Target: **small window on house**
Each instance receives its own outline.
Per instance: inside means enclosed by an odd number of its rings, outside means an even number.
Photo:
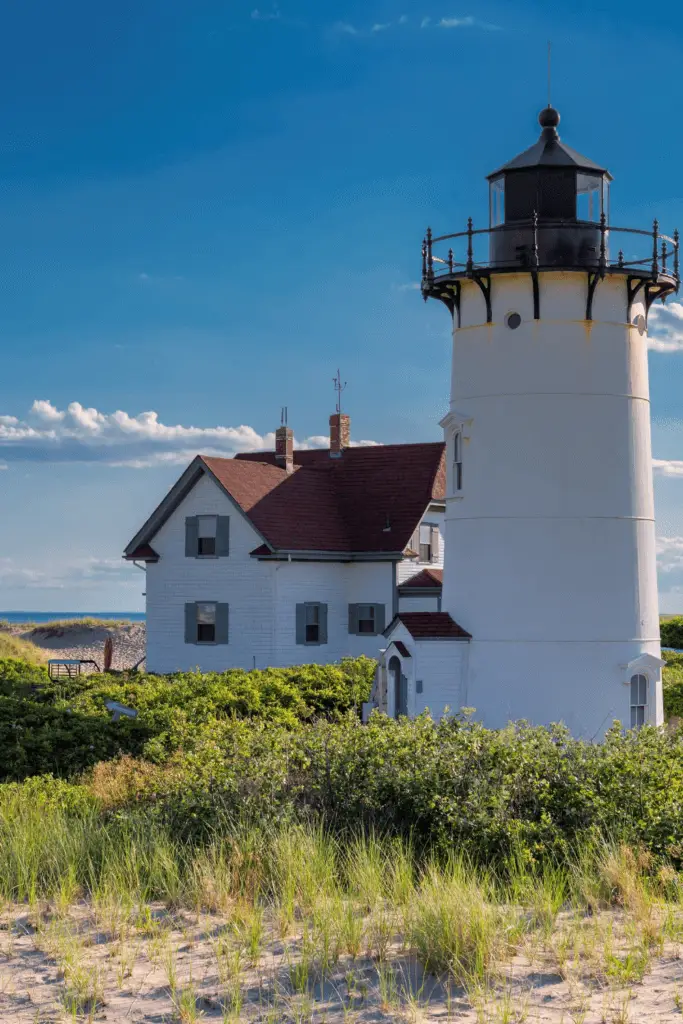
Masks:
[[[432,558],[431,536],[431,526],[428,524],[421,524],[419,531],[419,558],[421,562],[431,562]]]
[[[320,614],[318,605],[308,605],[306,608],[306,620],[305,643],[319,643],[320,637]]]
[[[217,526],[217,516],[212,515],[210,516],[201,516],[197,517],[198,532],[198,556],[216,556]]]
[[[454,434],[453,445],[453,492],[458,494],[462,489],[462,435],[459,431]]]
[[[377,634],[376,623],[376,610],[374,605],[358,605],[358,633],[373,634]]]
[[[296,643],[304,645],[321,645],[327,643],[327,604],[315,602],[308,602],[296,605]]]
[[[216,643],[216,603],[198,603],[196,607],[197,609],[197,643]]]
[[[638,728],[645,724],[647,701],[647,697],[648,681],[646,676],[642,674],[638,674],[631,677],[630,686],[631,684],[631,728]]]

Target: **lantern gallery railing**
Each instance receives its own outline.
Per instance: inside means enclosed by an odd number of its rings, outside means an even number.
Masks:
[[[624,275],[626,282],[626,317],[630,321],[633,301],[641,290],[646,309],[657,299],[678,291],[680,285],[679,236],[676,230],[672,237],[661,234],[656,219],[652,231],[608,226],[604,213],[599,222],[539,220],[535,215],[531,220],[474,230],[471,217],[466,231],[437,237],[428,229],[422,247],[422,293],[424,298],[437,298],[446,304],[460,325],[461,283],[463,279],[475,280],[485,298],[487,323],[492,321],[491,285],[493,276],[502,273],[529,272],[533,287],[534,319],[540,318],[540,289],[539,272],[545,270],[581,271],[587,275],[586,320],[592,320],[593,299],[598,282],[608,275]],[[622,245],[615,260],[609,255],[610,236],[618,236]]]
[[[441,278],[453,276],[463,277],[485,272],[524,269],[573,269],[631,273],[657,280],[661,277],[668,278],[677,292],[680,284],[679,253],[679,233],[675,231],[672,238],[661,233],[656,219],[652,231],[608,226],[603,213],[599,223],[580,221],[573,222],[531,221],[474,230],[471,217],[466,231],[434,237],[428,228],[422,247],[422,290],[429,293],[431,284]],[[626,236],[615,260],[611,259],[609,252],[610,236],[617,234]],[[489,242],[487,254],[481,252],[481,243],[485,239]],[[647,250],[641,245],[643,237],[649,239]]]

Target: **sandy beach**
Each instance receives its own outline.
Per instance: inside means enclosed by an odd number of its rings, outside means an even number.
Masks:
[[[107,638],[111,637],[113,646],[112,668],[118,670],[131,669],[145,657],[146,625],[140,622],[128,623],[85,624],[74,620],[70,622],[43,625],[17,624],[9,629],[13,635],[27,641],[44,650],[49,658],[94,660],[102,670],[104,659],[104,646]],[[139,666],[144,669],[144,662]]]

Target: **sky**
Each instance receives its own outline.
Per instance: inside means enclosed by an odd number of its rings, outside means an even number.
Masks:
[[[144,608],[142,573],[122,562],[120,553],[196,451],[226,454],[269,445],[284,404],[299,443],[320,444],[334,407],[333,376],[340,366],[354,439],[393,442],[439,439],[438,421],[448,409],[450,321],[440,303],[423,304],[419,293],[420,243],[428,223],[441,233],[462,230],[469,215],[482,227],[488,218],[485,175],[536,140],[538,110],[547,102],[546,45],[553,40],[553,103],[562,112],[561,137],[613,172],[612,222],[648,229],[655,214],[666,232],[683,223],[682,138],[669,125],[681,89],[677,73],[683,57],[683,7],[650,19],[633,0],[361,0],[192,0],[119,0],[118,4],[26,0],[3,6],[0,22],[0,610],[134,611]],[[683,611],[683,306],[667,303],[654,317],[650,367],[662,611]]]

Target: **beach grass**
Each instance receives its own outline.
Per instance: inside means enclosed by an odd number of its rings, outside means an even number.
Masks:
[[[455,850],[444,858],[416,854],[409,843],[375,835],[334,837],[318,827],[285,822],[265,828],[238,822],[200,848],[176,840],[170,830],[148,818],[122,820],[102,814],[91,794],[71,806],[36,799],[29,787],[7,786],[0,793],[0,944],[7,964],[20,964],[22,950],[32,970],[41,954],[53,966],[44,995],[70,1019],[93,1019],[104,1007],[132,1009],[142,998],[168,1021],[355,1021],[360,1017],[415,1021],[427,1010],[445,1018],[476,1022],[521,1022],[527,1019],[627,1021],[634,990],[644,1006],[649,978],[655,970],[658,1007],[675,1013],[683,978],[679,950],[683,935],[680,877],[674,865],[657,865],[641,850],[609,841],[580,849],[571,861],[542,868],[520,857],[494,871],[473,864]],[[542,1016],[550,992],[557,1017]]]
[[[0,659],[9,658],[20,659],[31,664],[43,664],[47,659],[49,653],[27,640],[0,629]]]

